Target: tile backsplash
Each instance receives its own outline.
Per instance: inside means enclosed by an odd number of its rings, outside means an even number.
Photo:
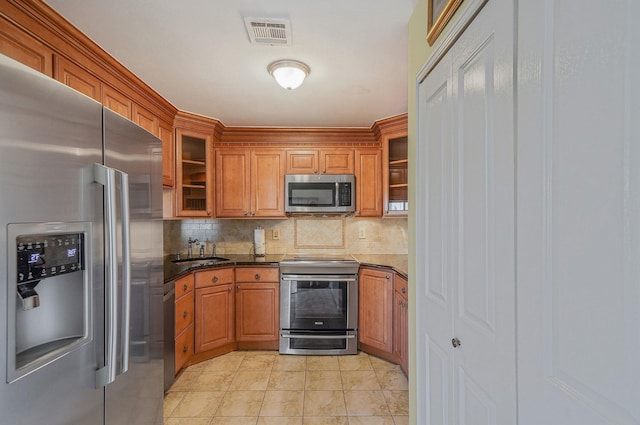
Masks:
[[[232,254],[253,254],[253,239],[254,229],[259,226],[265,229],[266,254],[304,253],[327,254],[408,254],[407,218],[392,218],[388,219],[376,218],[330,217],[294,217],[281,220],[218,220],[214,219],[164,220],[164,255],[170,255],[179,252],[185,256],[187,251],[187,241],[190,237],[206,243],[206,253],[211,254],[212,244],[216,245],[217,255]],[[274,232],[279,235],[279,239],[273,239]],[[193,255],[197,255],[197,248],[194,248]]]

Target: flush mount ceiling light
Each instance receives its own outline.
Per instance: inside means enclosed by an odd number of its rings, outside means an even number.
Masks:
[[[288,90],[293,90],[300,86],[306,77],[310,72],[310,68],[304,63],[294,60],[279,60],[272,63],[268,66],[268,71],[280,86]]]

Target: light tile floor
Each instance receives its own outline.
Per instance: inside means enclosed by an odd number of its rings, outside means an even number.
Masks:
[[[408,425],[408,380],[397,366],[362,352],[352,356],[302,356],[280,355],[274,351],[236,351],[190,367],[181,374],[164,399],[164,425]]]

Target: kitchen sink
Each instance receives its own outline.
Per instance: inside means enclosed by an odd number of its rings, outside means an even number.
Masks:
[[[172,263],[180,264],[183,263],[189,263],[187,264],[193,267],[213,265],[217,263],[222,262],[231,261],[227,258],[215,256],[213,257],[208,257],[186,258],[172,260]]]

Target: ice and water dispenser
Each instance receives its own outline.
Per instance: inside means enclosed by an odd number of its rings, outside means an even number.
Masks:
[[[90,277],[87,264],[88,252],[88,225],[74,223],[61,225],[52,232],[49,225],[46,229],[39,225],[9,224],[8,229],[10,243],[8,257],[9,300],[14,298],[15,302],[8,302],[8,382],[17,379],[69,352],[91,338],[90,323],[91,308]],[[35,230],[48,230],[42,233],[31,233]],[[12,249],[11,242],[15,242]]]

